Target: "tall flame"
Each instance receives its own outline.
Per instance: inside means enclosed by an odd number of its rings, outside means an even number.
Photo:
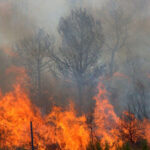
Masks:
[[[107,98],[107,92],[104,86],[105,85],[99,84],[98,89],[98,93],[96,97],[95,95],[96,105],[94,113],[94,121],[96,125],[96,130],[95,128],[96,135],[99,139],[101,144],[102,144],[104,148],[106,144],[108,141],[108,145],[109,143],[111,149],[115,149],[117,145],[121,146],[122,142],[119,138],[118,136],[118,132],[117,127],[118,127],[119,119],[115,113],[113,107],[109,102]]]
[[[34,144],[38,149],[43,150],[49,147],[49,149],[55,145],[56,148],[60,148],[66,150],[71,148],[71,150],[77,150],[81,149],[85,150],[89,140],[89,135],[86,123],[86,116],[77,117],[72,103],[68,109],[63,111],[60,107],[54,107],[51,113],[44,117],[43,118],[38,108],[31,103],[26,93],[22,91],[19,85],[16,85],[14,91],[10,92],[5,95],[1,94],[0,99],[0,129],[1,143],[0,148],[4,148],[15,149],[18,147],[26,147],[28,150],[30,146],[30,121],[33,121],[34,140],[35,142]]]

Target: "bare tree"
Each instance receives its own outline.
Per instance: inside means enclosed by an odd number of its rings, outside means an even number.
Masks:
[[[148,107],[146,103],[145,88],[143,84],[144,83],[140,83],[142,82],[137,80],[137,82],[134,86],[134,91],[131,92],[133,93],[129,93],[128,97],[127,110],[134,114],[138,119],[143,120],[144,118],[148,118],[148,112],[147,107]]]
[[[84,87],[88,85],[88,84],[92,84],[102,73],[102,69],[105,67],[102,64],[100,57],[101,56],[102,48],[104,41],[104,36],[102,32],[102,29],[101,24],[99,21],[95,21],[92,15],[88,14],[86,10],[79,9],[73,10],[72,9],[70,16],[64,17],[66,18],[61,18],[59,25],[59,32],[62,38],[62,45],[57,54],[53,52],[52,51],[50,55],[55,64],[55,72],[61,77],[63,77],[68,80],[71,81],[77,85],[78,93],[78,99],[80,103],[81,106],[82,104],[82,94]]]
[[[123,140],[127,142],[131,142],[129,143],[134,144],[140,141],[140,140],[144,138],[144,129],[142,123],[142,122],[137,119],[136,118],[131,112],[124,112],[121,118],[119,126],[120,135]]]
[[[121,4],[121,1],[111,0],[104,8],[102,13],[106,14],[104,16],[104,17],[103,21],[105,25],[106,30],[105,37],[105,45],[106,49],[108,49],[111,54],[110,53],[110,58],[108,75],[111,76],[112,76],[115,71],[115,61],[116,53],[120,50],[126,45],[128,37],[128,25],[130,21],[131,17],[128,13],[124,11],[124,5]]]
[[[34,86],[36,90],[38,99],[40,99],[41,95],[41,73],[47,68],[50,61],[48,57],[47,56],[48,49],[51,49],[53,44],[51,43],[53,43],[48,34],[45,33],[44,30],[40,29],[41,30],[36,31],[33,35],[22,40],[17,44],[17,53],[18,55],[20,60],[19,63],[24,66],[31,80],[30,80]]]
[[[141,120],[145,118],[148,118],[148,110],[149,104],[147,103],[148,101],[147,92],[149,91],[147,86],[146,83],[146,78],[144,74],[143,75],[142,67],[142,63],[139,61],[143,59],[137,55],[131,53],[133,52],[129,51],[128,50],[128,54],[131,56],[127,55],[126,71],[129,77],[130,82],[131,86],[127,94],[128,101],[127,103],[127,107],[128,111],[129,111],[134,114],[137,118]]]

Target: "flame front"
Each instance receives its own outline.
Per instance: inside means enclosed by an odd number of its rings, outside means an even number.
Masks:
[[[64,109],[63,108],[54,106],[49,114],[45,116],[42,115],[39,109],[33,104],[31,102],[26,93],[19,85],[15,85],[13,91],[9,92],[3,95],[1,91],[0,98],[0,148],[13,150],[24,147],[26,149],[31,149],[30,128],[30,121],[34,122],[33,123],[34,147],[40,150],[86,150],[91,139],[91,133],[89,128],[87,124],[87,119],[85,115],[77,116],[74,107],[73,103],[69,104],[68,108]],[[149,143],[149,130],[150,124],[148,120],[140,121],[135,118],[131,113],[125,112],[121,118],[117,116],[112,106],[107,98],[107,92],[103,84],[99,84],[98,90],[98,94],[94,98],[96,102],[94,113],[94,124],[93,131],[96,138],[103,149],[105,149],[106,143],[108,143],[110,150],[114,150],[118,147],[121,147],[125,141],[137,142],[140,138],[147,139]]]
[[[86,117],[84,116],[77,117],[72,103],[67,110],[63,110],[58,107],[54,107],[50,114],[44,117],[43,118],[38,108],[31,103],[26,93],[22,91],[19,85],[17,85],[12,93],[11,91],[4,96],[1,92],[0,101],[0,127],[1,143],[0,148],[12,149],[12,150],[22,146],[26,148],[26,149],[30,149],[30,121],[33,121],[34,141],[35,141],[34,146],[41,150],[46,148],[51,149],[60,149],[69,150],[67,149],[77,150],[81,149],[85,150],[87,145],[89,141],[89,136],[88,129],[86,123]]]
[[[119,116],[118,118],[116,114],[115,113],[113,107],[109,102],[107,98],[107,92],[104,86],[105,85],[99,84],[98,89],[98,93],[96,97],[95,96],[96,104],[96,105],[94,113],[94,121],[96,125],[96,130],[95,128],[96,136],[100,138],[99,139],[102,146],[103,147],[105,147],[106,143],[108,142],[109,145],[112,150],[116,148],[117,146],[121,146],[122,145],[122,141],[123,140],[119,139],[118,132]]]

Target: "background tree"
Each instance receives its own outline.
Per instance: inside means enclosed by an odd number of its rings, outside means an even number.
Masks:
[[[44,30],[40,29],[38,30],[32,34],[32,36],[26,38],[20,41],[19,42],[16,47],[17,47],[16,49],[17,55],[18,55],[20,60],[19,63],[24,66],[30,79],[31,84],[36,95],[38,100],[40,100],[42,91],[41,82],[41,75],[43,71],[47,68],[50,61],[48,57],[47,56],[48,49],[51,49],[53,44],[53,43],[48,34],[45,33]]]
[[[148,75],[144,73],[142,69],[143,67],[143,63],[142,59],[139,55],[133,56],[136,55],[132,53],[129,48],[127,56],[127,58],[125,66],[126,69],[125,70],[126,74],[128,74],[129,80],[130,81],[129,83],[131,84],[128,91],[127,92],[127,108],[126,108],[129,112],[133,113],[136,117],[137,118],[141,120],[149,117],[149,102],[148,98],[149,88],[149,80],[146,76]],[[140,60],[142,61],[139,61]]]
[[[71,81],[77,85],[78,93],[78,98],[80,106],[83,104],[82,96],[84,87],[90,85],[95,82],[102,73],[102,69],[105,67],[102,64],[100,57],[101,56],[102,48],[104,41],[104,36],[102,32],[102,29],[101,24],[99,21],[95,21],[92,15],[88,14],[86,10],[78,9],[75,10],[72,10],[70,15],[61,19],[59,25],[59,32],[62,38],[62,45],[58,52],[58,54],[51,50],[50,56],[52,60],[53,60],[55,64],[55,68],[53,68],[53,72],[54,70],[57,75],[63,77],[68,80]]]
[[[108,49],[110,56],[110,60],[108,70],[108,75],[111,77],[115,71],[115,58],[118,51],[122,49],[126,46],[129,35],[128,34],[128,26],[130,22],[131,18],[131,15],[127,13],[124,9],[124,5],[123,2],[114,0],[110,0],[112,1],[108,1],[107,5],[103,9],[104,15],[103,22],[105,25],[106,30],[105,33],[105,45],[106,49]]]
[[[102,12],[101,20],[103,24],[104,28],[105,42],[104,46],[108,52],[108,74],[110,78],[106,78],[106,85],[108,90],[112,93],[110,99],[112,103],[116,108],[115,108],[118,113],[125,106],[124,104],[129,102],[129,104],[133,112],[139,119],[143,116],[147,116],[147,97],[147,93],[148,89],[143,78],[148,78],[144,76],[140,76],[144,69],[139,71],[139,69],[143,68],[146,62],[142,60],[142,56],[135,59],[130,57],[132,51],[133,52],[132,56],[136,55],[139,53],[137,45],[139,43],[132,37],[136,37],[137,28],[135,23],[136,19],[135,18],[140,14],[136,14],[137,10],[141,12],[142,8],[147,9],[146,5],[147,1],[142,2],[138,0],[128,1],[110,0],[104,7],[101,12]],[[128,53],[127,60],[128,65],[124,66],[125,62],[125,53]],[[115,72],[119,72],[122,77],[115,76]],[[123,84],[125,91],[120,88]],[[128,48],[133,49],[130,51],[128,51]],[[139,66],[142,61],[143,64]],[[119,104],[122,107],[118,107]],[[128,80],[130,77],[130,81]],[[135,67],[135,69],[132,68]]]

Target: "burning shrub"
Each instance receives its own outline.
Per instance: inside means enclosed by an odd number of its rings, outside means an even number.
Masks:
[[[134,115],[128,112],[124,112],[120,121],[119,127],[121,139],[122,138],[124,141],[129,142],[133,144],[136,143],[140,141],[144,138],[144,132],[143,123],[137,119],[136,119]]]

